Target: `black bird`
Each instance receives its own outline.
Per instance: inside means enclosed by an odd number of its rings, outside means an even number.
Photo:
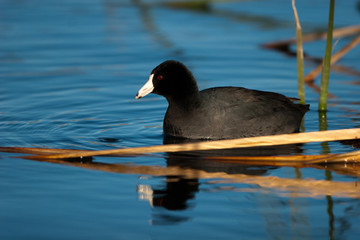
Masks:
[[[163,126],[164,134],[168,137],[176,137],[192,139],[226,139],[281,134],[298,132],[303,116],[309,109],[309,105],[295,104],[293,99],[277,93],[246,89],[241,87],[221,87],[211,88],[199,91],[196,81],[193,75],[182,63],[173,60],[169,60],[162,63],[151,72],[148,82],[140,89],[136,96],[136,99],[142,98],[148,94],[153,93],[164,96],[167,100],[169,105],[164,120]]]

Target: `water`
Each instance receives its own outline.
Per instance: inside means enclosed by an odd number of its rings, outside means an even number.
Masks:
[[[177,59],[189,66],[198,80],[200,88],[231,85],[278,92],[296,97],[296,59],[259,47],[263,43],[290,38],[295,35],[291,4],[280,1],[217,2],[209,4],[210,9],[199,11],[175,8],[153,1],[40,1],[0,1],[0,30],[0,117],[1,146],[64,148],[97,150],[163,144],[162,121],[167,104],[165,99],[152,94],[140,100],[133,99],[139,88],[145,83],[152,68],[167,59]],[[346,188],[359,181],[358,175],[349,173],[344,166],[323,168],[258,167],[157,154],[133,157],[97,157],[92,160],[97,163],[57,163],[33,161],[12,157],[24,154],[0,153],[0,239],[7,239],[196,239],[236,239],[240,238],[263,239],[291,238],[300,239],[354,239],[360,232],[356,224],[359,220],[359,198],[337,188]],[[359,76],[345,72],[332,72],[330,90],[337,98],[330,100],[327,116],[327,130],[359,127]],[[298,9],[305,33],[326,28],[328,1],[297,1]],[[358,1],[337,1],[335,21],[337,27],[359,23]],[[320,127],[317,106],[318,94],[308,87],[305,94],[312,110],[306,114],[304,126],[307,131],[317,131]],[[333,142],[327,145],[318,143],[305,144],[302,148],[303,154],[340,153],[355,150],[351,146]],[[339,64],[359,72],[359,49],[354,49],[341,60]],[[323,57],[324,41],[305,44],[305,51],[315,57]],[[336,44],[335,51],[348,43],[350,39],[342,39]],[[317,65],[307,61],[305,71],[309,71]],[[326,187],[329,180],[334,187]]]

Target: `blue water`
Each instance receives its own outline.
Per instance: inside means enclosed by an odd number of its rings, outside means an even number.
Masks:
[[[172,1],[120,1],[115,0],[27,1],[0,0],[0,146],[9,146],[84,149],[95,150],[156,145],[163,144],[162,121],[167,105],[166,100],[156,95],[149,95],[139,101],[134,99],[138,90],[146,81],[152,69],[166,59],[177,59],[186,64],[193,72],[201,89],[216,86],[237,86],[277,92],[290,96],[297,96],[296,59],[274,51],[261,48],[261,44],[293,37],[295,33],[290,1],[222,1],[209,3],[206,10],[178,9],[165,4]],[[358,175],[350,173],[344,165],[336,168],[283,168],[257,167],[170,156],[164,153],[133,157],[95,157],[93,163],[67,164],[34,161],[12,157],[25,154],[0,153],[0,239],[239,239],[353,239],[359,235],[360,203],[358,198],[348,194],[316,192],[316,185],[325,180],[351,184],[359,181]],[[329,91],[337,98],[330,99],[326,122],[320,124],[317,109],[318,93],[307,86],[306,99],[312,109],[305,116],[304,129],[308,132],[326,128],[330,130],[360,127],[359,81],[360,51],[355,48],[338,63],[354,72],[332,71]],[[317,1],[298,1],[297,5],[304,32],[326,30],[329,1]],[[336,2],[335,26],[340,27],[359,23],[359,2],[354,0]],[[353,146],[332,142],[327,144],[313,143],[302,146],[302,154],[341,153],[356,150]],[[314,57],[323,57],[324,41],[305,44],[305,52]],[[298,187],[295,182],[314,178],[313,186]],[[341,38],[335,47],[335,52],[349,42],[349,38]],[[306,73],[314,68],[317,63],[306,61]],[[168,172],[158,173],[159,166]],[[288,186],[286,180],[296,181]]]

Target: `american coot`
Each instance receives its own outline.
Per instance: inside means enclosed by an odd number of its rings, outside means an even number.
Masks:
[[[292,99],[277,93],[246,89],[241,87],[221,87],[211,88],[199,91],[196,81],[193,75],[182,63],[173,60],[169,60],[162,63],[151,72],[148,82],[140,89],[136,96],[136,99],[142,98],[148,94],[153,93],[164,96],[167,100],[169,105],[164,120],[163,129],[166,136],[194,139],[226,139],[290,133],[298,132],[303,116],[308,110],[310,106],[293,103]]]

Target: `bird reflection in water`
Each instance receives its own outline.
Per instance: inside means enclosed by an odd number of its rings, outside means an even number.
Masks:
[[[220,161],[207,160],[206,157],[215,156],[256,156],[285,155],[300,153],[302,152],[301,145],[287,145],[283,146],[276,146],[256,148],[216,150],[198,151],[171,153],[167,153],[166,158],[167,167],[179,167],[185,169],[193,169],[200,170],[211,173],[222,172],[229,174],[241,174],[257,176],[261,176],[266,175],[268,170],[276,168],[271,166],[244,165],[233,163],[228,163]],[[180,176],[169,175],[164,178],[165,185],[159,186],[154,186],[143,184],[139,184],[137,188],[138,194],[140,200],[147,200],[154,211],[151,221],[150,219],[151,224],[157,224],[161,225],[166,224],[177,224],[184,221],[188,221],[189,217],[179,215],[179,211],[184,211],[194,206],[193,200],[200,189],[200,183],[199,178],[192,178]],[[164,137],[163,144],[174,144],[195,142],[200,140],[195,140],[175,138]]]

